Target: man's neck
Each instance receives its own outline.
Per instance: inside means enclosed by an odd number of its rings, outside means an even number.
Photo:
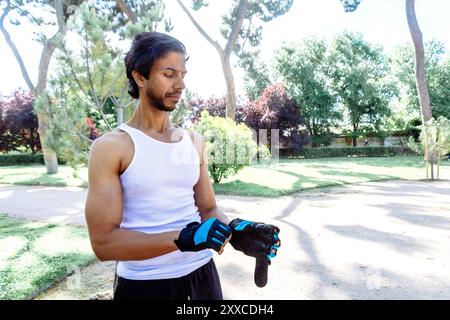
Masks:
[[[143,105],[139,99],[138,105],[130,120],[126,123],[129,125],[143,131],[154,131],[160,133],[164,133],[169,130],[172,126],[169,119],[169,112],[160,110],[150,105]]]

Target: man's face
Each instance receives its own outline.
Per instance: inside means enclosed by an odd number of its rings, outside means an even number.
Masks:
[[[186,73],[185,64],[185,57],[182,53],[171,51],[164,56],[156,60],[150,71],[149,80],[144,79],[144,87],[142,88],[141,95],[144,91],[145,96],[141,99],[147,99],[150,104],[160,110],[165,111],[173,111],[181,97],[182,92],[185,87],[183,79]]]

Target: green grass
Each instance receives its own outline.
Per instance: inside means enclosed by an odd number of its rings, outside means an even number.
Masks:
[[[76,268],[85,266],[95,260],[90,245],[86,229],[81,227],[59,225],[40,222],[35,222],[9,217],[4,214],[0,214],[0,300],[6,300],[31,298],[42,290],[47,288],[57,281],[62,279]]]
[[[87,167],[79,167],[76,171],[69,166],[62,165],[58,166],[58,173],[50,175],[46,174],[46,169],[44,165],[30,165],[26,166],[10,166],[0,167],[0,183],[5,184],[30,185],[39,185],[62,186],[72,186],[87,187]]]
[[[300,192],[309,189],[323,188],[363,182],[399,179],[409,179],[416,180],[425,178],[425,171],[422,157],[412,156],[397,156],[399,157],[361,158],[335,158],[313,159],[281,159],[278,164],[266,165],[255,165],[246,167],[235,176],[225,179],[220,184],[214,184],[215,194],[273,197],[282,196]],[[440,179],[450,179],[450,161],[441,162]]]
[[[270,165],[253,165],[245,168],[236,175],[223,180],[218,184],[213,185],[216,194],[270,197],[274,197],[292,194],[308,189],[323,188],[363,182],[398,179],[412,179],[416,180],[425,178],[425,171],[422,157],[414,156],[395,156],[397,157],[337,158],[309,159],[282,159],[277,163]],[[52,175],[47,175],[43,165],[36,166],[22,166],[0,167],[0,183],[31,185],[74,186],[87,187],[87,167],[80,167],[76,172],[69,166],[59,166],[59,173]],[[440,179],[450,179],[450,161],[441,162]]]

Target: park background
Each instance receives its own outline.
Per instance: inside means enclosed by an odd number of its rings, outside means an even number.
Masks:
[[[169,33],[183,42],[189,55],[183,100],[170,116],[175,125],[201,132],[210,150],[216,152],[209,168],[216,194],[273,198],[301,193],[313,189],[385,180],[449,179],[450,119],[450,47],[449,21],[446,17],[450,4],[445,0],[416,1],[416,15],[423,34],[425,70],[430,99],[431,122],[424,123],[416,85],[414,48],[406,18],[405,1],[372,0],[354,1],[325,0],[319,1],[249,1],[250,6],[234,45],[230,48],[227,75],[233,74],[236,102],[230,103],[219,52],[224,53],[237,16],[237,5],[244,1],[181,1],[213,41],[208,41],[194,25],[178,1],[14,1],[1,2],[1,24],[3,36],[0,46],[2,75],[0,79],[0,184],[87,187],[87,163],[90,145],[93,141],[129,118],[136,104],[128,95],[122,57],[137,32],[153,30]],[[76,267],[91,264],[94,258],[88,246],[79,251],[72,243],[87,240],[85,230],[57,225],[34,225],[8,216],[9,208],[2,208],[2,246],[9,249],[4,251],[0,281],[3,299],[34,297],[57,281],[65,278]],[[225,162],[226,144],[244,154],[244,163]],[[40,66],[39,62],[49,43],[55,49],[47,62]],[[42,244],[49,240],[61,246],[48,253]],[[279,142],[276,157],[272,154],[272,138]],[[262,132],[267,139],[261,142],[254,132]],[[57,11],[63,13],[58,26]],[[45,139],[44,147],[47,157],[42,154],[42,143]],[[65,32],[62,38],[58,27]],[[38,118],[42,125],[39,133]]]

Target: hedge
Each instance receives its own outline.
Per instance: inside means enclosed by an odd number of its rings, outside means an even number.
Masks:
[[[294,153],[290,150],[280,150],[280,156],[290,158],[318,158],[341,157],[350,157],[354,156],[361,157],[385,157],[399,155],[415,155],[415,153],[410,149],[406,147],[323,147],[319,148],[303,148],[300,152]]]
[[[43,155],[42,153],[37,153],[35,154],[0,154],[0,166],[10,166],[21,165],[36,164],[40,164],[45,165]],[[58,159],[58,163],[61,164],[65,164],[65,161]]]
[[[399,155],[415,155],[417,154],[407,147],[324,147],[320,148],[306,148],[296,153],[289,149],[280,149],[279,154],[281,157],[292,158],[317,158],[340,157],[349,157],[353,156],[366,157],[383,157]],[[34,164],[44,164],[43,153],[37,153],[35,154],[0,154],[0,166],[8,166]],[[65,161],[58,159],[58,164],[65,164]]]

